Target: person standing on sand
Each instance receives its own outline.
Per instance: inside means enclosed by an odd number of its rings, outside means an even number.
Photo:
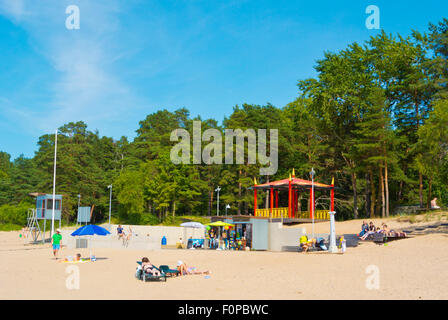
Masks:
[[[58,252],[60,249],[60,243],[62,239],[62,235],[59,233],[61,232],[60,229],[56,229],[56,233],[52,236],[52,242],[53,254],[56,260],[57,260],[57,256]]]
[[[223,230],[222,234],[222,238],[224,242],[224,245],[225,249],[228,249],[228,245],[227,232],[226,230]]]
[[[213,249],[215,248],[215,235],[213,229],[211,229],[210,234],[210,248]]]

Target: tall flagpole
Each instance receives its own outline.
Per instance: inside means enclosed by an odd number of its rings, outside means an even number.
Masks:
[[[311,198],[311,205],[312,223],[312,237],[314,238],[315,233],[314,232],[314,208],[315,204],[314,185],[314,178],[315,172],[313,168],[312,167],[310,174],[310,175],[312,179],[312,183]]]
[[[54,168],[53,187],[53,196],[52,215],[51,233],[51,237],[53,236],[54,232],[54,227],[55,209],[55,194],[56,176],[56,169],[57,151],[57,140],[58,130],[56,130],[55,135],[55,144],[54,163]]]
[[[111,207],[112,193],[112,189],[113,185],[112,184],[107,187],[110,189],[110,195],[109,210],[109,231],[111,231]]]

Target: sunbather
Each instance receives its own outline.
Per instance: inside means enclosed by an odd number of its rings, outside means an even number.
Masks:
[[[156,267],[152,265],[147,257],[143,257],[145,258],[142,258],[142,266],[141,264],[142,269],[145,273],[149,273],[153,275],[154,276],[159,276],[161,275],[160,271],[155,268]]]
[[[388,234],[388,236],[397,237],[406,237],[406,233],[398,230],[390,230]]]
[[[392,235],[392,231],[394,230],[390,230],[386,224],[384,224],[383,227],[383,232],[386,236],[390,236]]]
[[[181,275],[185,275],[200,274],[210,274],[211,272],[207,270],[208,271],[200,271],[198,270],[194,267],[188,267],[186,264],[179,260],[177,264],[177,268]]]
[[[61,262],[73,262],[80,261],[82,260],[81,255],[82,254],[78,253],[76,255],[72,257],[73,256],[69,256],[60,261]]]

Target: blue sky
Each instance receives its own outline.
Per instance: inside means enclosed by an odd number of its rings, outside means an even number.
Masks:
[[[242,103],[261,104],[269,103],[282,108],[297,96],[297,80],[315,76],[313,66],[325,51],[336,51],[355,41],[362,42],[379,31],[365,28],[367,5],[377,5],[380,10],[380,27],[387,32],[408,35],[411,29],[426,31],[429,22],[438,23],[448,12],[448,0],[392,1],[364,0],[350,1],[186,0],[164,0],[154,1],[132,0],[0,0],[0,151],[6,151],[15,158],[22,154],[31,158],[37,149],[38,136],[52,132],[60,126],[71,121],[85,120],[91,130],[99,129],[100,134],[119,139],[123,134],[133,139],[140,120],[160,109],[174,110],[183,107],[189,108],[191,114],[220,121],[231,113],[234,106]],[[65,27],[66,11],[68,5],[77,5],[80,10],[80,30],[69,30]]]

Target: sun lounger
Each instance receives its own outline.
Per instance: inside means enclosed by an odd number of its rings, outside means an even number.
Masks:
[[[165,281],[166,283],[166,274],[157,268],[158,267],[152,266],[159,271],[160,271],[161,275],[160,276],[156,276],[149,273],[146,273],[142,270],[141,269],[137,271],[136,276],[138,279],[146,282],[147,281]],[[141,267],[142,262],[141,261],[137,261],[137,265],[138,263]]]
[[[376,243],[385,243],[394,240],[396,240],[408,238],[406,235],[386,235],[382,233],[376,233],[375,235],[374,233],[373,241]]]
[[[163,272],[169,277],[173,276],[173,275],[177,276],[181,273],[176,269],[170,269],[168,265],[160,265],[159,268],[160,271]]]

